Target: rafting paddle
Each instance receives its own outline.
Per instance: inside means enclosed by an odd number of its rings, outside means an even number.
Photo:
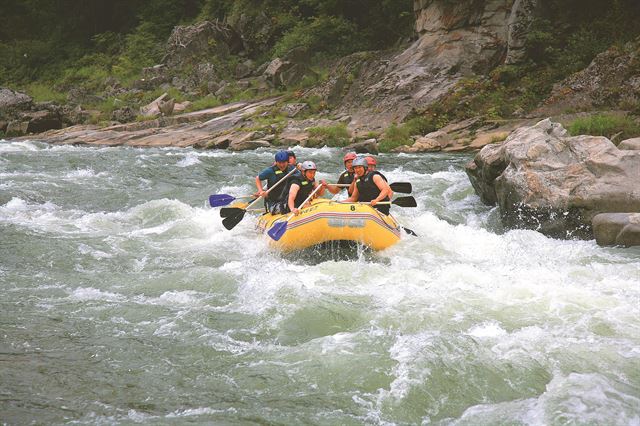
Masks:
[[[220,218],[224,218],[228,217],[237,212],[238,207],[224,207],[220,209]],[[264,208],[253,208],[249,209],[245,208],[245,211],[256,211],[254,212],[260,211],[264,211]]]
[[[271,227],[267,233],[273,240],[277,241],[283,236],[287,229],[288,221],[296,214],[292,213],[283,221],[277,222]],[[299,209],[306,204],[312,197],[316,192],[322,188],[322,185],[318,185],[311,193],[298,207]]]
[[[396,182],[389,185],[391,189],[395,192],[409,194],[412,192],[412,187],[411,183],[407,182]],[[352,184],[327,184],[329,185],[341,187],[348,187]]]
[[[257,198],[250,203],[244,208],[236,208],[232,207],[227,210],[228,216],[223,219],[222,223],[224,227],[228,230],[230,230],[236,226],[243,218],[247,210],[251,208],[261,198],[266,196],[273,189],[281,183],[288,179],[285,179],[292,174],[298,169],[294,168],[282,178],[267,190],[263,196]]]
[[[403,226],[400,227],[406,232],[406,233],[415,237],[419,237],[417,236],[419,235],[412,230]]]
[[[376,203],[379,204],[393,204],[402,207],[417,207],[417,203],[414,197],[412,196],[407,196],[403,197],[399,197],[391,201],[383,201]],[[365,202],[367,203],[359,203],[362,204],[370,204],[370,202]]]
[[[229,204],[237,199],[243,199],[254,198],[254,196],[235,197],[231,195],[225,194],[213,194],[209,196],[209,203],[211,207],[216,207],[225,206]]]

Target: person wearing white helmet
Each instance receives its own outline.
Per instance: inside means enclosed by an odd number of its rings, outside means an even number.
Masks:
[[[318,183],[315,179],[317,168],[314,162],[310,161],[304,161],[301,165],[301,175],[296,175],[294,174],[289,188],[288,203],[289,210],[296,215],[298,215],[301,208],[306,207],[300,205],[311,193],[315,189],[320,185],[324,186],[316,192],[316,196],[322,195],[327,185],[324,181]]]
[[[390,201],[390,188],[379,172],[375,171],[371,172],[367,172],[368,164],[366,158],[358,158],[353,161],[353,165],[355,176],[355,185],[354,190],[351,196],[344,201],[347,202],[367,202],[382,213],[388,215],[390,208],[389,204],[378,204],[380,201]]]

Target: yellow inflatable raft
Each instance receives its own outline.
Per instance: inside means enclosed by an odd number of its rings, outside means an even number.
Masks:
[[[303,249],[315,245],[332,241],[351,241],[361,243],[375,250],[381,250],[389,247],[398,242],[400,238],[400,227],[393,217],[382,214],[368,204],[342,203],[320,198],[312,201],[310,207],[302,209],[298,216],[293,216],[288,222],[286,231],[277,242],[269,238],[273,246],[285,252]],[[291,214],[279,215],[265,214],[258,218],[257,228],[266,233],[275,223],[285,221]]]

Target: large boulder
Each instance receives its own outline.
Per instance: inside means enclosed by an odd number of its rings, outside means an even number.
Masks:
[[[14,112],[27,110],[31,108],[33,101],[31,97],[26,94],[14,91],[8,88],[0,87],[0,117],[5,116],[10,116]]]
[[[634,138],[623,140],[618,146],[619,149],[632,150],[640,150],[640,137],[636,137],[638,138]]]
[[[603,213],[595,216],[592,221],[595,238],[597,243],[602,246],[608,246],[619,245],[628,247],[633,246],[640,246],[640,213]]]
[[[203,59],[209,56],[220,56],[224,57],[230,53],[238,53],[242,47],[242,41],[239,35],[230,27],[219,22],[204,21],[195,25],[185,26],[176,26],[173,30],[167,42],[166,54],[161,62],[171,68],[180,68],[184,65],[202,63]]]
[[[263,78],[274,87],[285,88],[297,85],[299,83],[306,77],[317,78],[317,74],[307,65],[306,61],[300,60],[294,57],[288,58],[276,58],[269,63],[263,74]]]
[[[534,229],[552,237],[561,238],[575,237],[589,239],[593,238],[592,219],[597,214],[607,212],[640,212],[640,151],[620,150],[609,140],[603,137],[585,136],[570,137],[561,125],[546,119],[533,126],[518,128],[501,145],[486,145],[466,167],[466,171],[474,188],[484,203],[491,205],[498,204],[503,224],[508,228],[519,228]]]

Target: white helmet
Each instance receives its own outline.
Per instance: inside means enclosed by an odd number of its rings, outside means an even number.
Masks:
[[[314,162],[310,161],[305,161],[301,164],[301,168],[303,171],[310,170],[317,170],[317,168]]]
[[[362,157],[359,157],[355,159],[352,164],[352,167],[355,167],[360,166],[365,168],[365,170],[368,166],[368,163],[366,159]]]

